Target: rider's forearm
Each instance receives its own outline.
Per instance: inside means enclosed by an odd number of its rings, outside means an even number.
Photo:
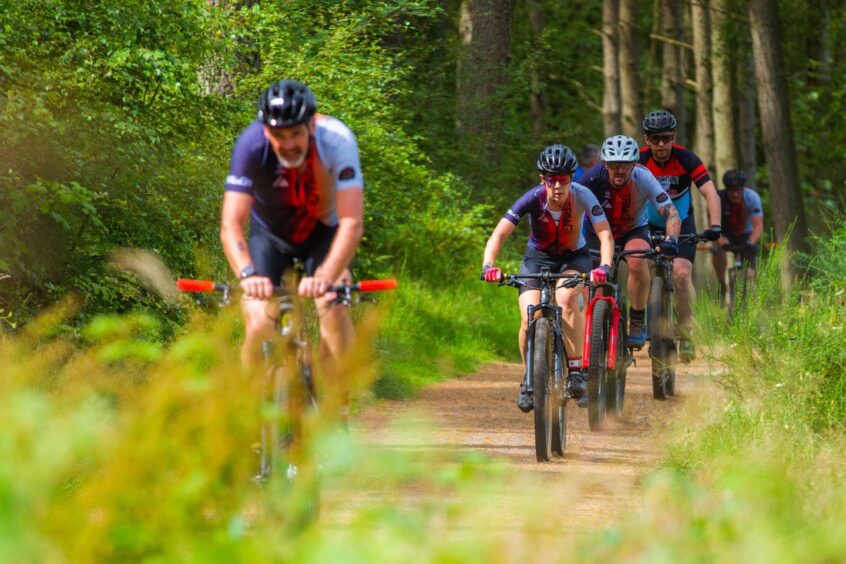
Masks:
[[[611,265],[613,260],[614,250],[614,239],[611,230],[609,229],[597,233],[600,240],[600,265]]]
[[[483,257],[483,265],[494,265],[505,239],[499,232],[495,232],[489,239],[486,245]]]
[[[364,232],[363,220],[357,218],[348,217],[340,218],[338,227],[326,258],[317,270],[319,274],[333,281],[337,281],[349,266],[355,254]]]
[[[758,223],[753,221],[753,230],[749,238],[749,242],[755,244],[759,243],[762,236],[763,230],[763,221]]]
[[[677,209],[673,205],[668,205],[661,209],[661,213],[666,221],[666,226],[665,230],[667,234],[678,237],[680,235],[681,227],[681,223]]]
[[[252,263],[252,259],[249,251],[249,247],[244,234],[244,226],[236,223],[228,222],[222,222],[220,236],[223,249],[228,262],[233,271],[236,275],[240,275],[244,268]]]
[[[721,225],[721,205],[719,196],[714,185],[713,181],[708,181],[703,186],[698,189],[704,198],[705,198],[708,210],[709,221],[710,221],[709,225]]]

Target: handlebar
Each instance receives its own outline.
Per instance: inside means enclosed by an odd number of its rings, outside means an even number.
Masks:
[[[528,274],[503,274],[502,279],[499,283],[500,286],[506,285],[516,287],[526,286],[524,280],[536,279],[548,282],[554,280],[564,279],[567,280],[562,286],[566,288],[572,288],[580,284],[587,284],[589,279],[588,274],[578,273],[553,273],[546,271],[540,273]]]
[[[363,280],[353,284],[346,282],[332,286],[328,289],[326,293],[335,292],[338,296],[331,302],[335,304],[350,303],[351,293],[364,293],[397,289],[397,281],[393,279],[383,279],[381,280]],[[177,283],[177,289],[182,292],[189,293],[208,293],[217,292],[224,294],[224,300],[233,292],[240,291],[240,285],[220,284],[210,280],[201,280],[178,278]],[[297,294],[296,288],[281,286],[274,286],[273,296],[293,296]]]

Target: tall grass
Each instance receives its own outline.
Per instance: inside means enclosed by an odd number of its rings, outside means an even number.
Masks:
[[[841,561],[846,557],[846,540],[840,533],[846,526],[846,454],[842,447],[846,439],[844,391],[846,384],[846,332],[844,328],[846,305],[837,284],[811,284],[787,293],[781,291],[779,265],[784,258],[781,250],[762,264],[748,307],[728,323],[722,310],[703,301],[697,314],[710,353],[723,367],[698,403],[690,399],[695,415],[679,421],[663,467],[649,476],[638,515],[604,532],[597,541],[581,548],[585,559],[623,558],[650,561],[758,561],[762,562]],[[813,263],[842,269],[826,273],[833,280],[845,277],[842,258],[836,259],[846,234],[843,230],[830,241],[821,241]]]

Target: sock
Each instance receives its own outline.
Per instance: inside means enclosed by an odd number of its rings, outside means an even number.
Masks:
[[[582,367],[582,360],[580,359],[575,359],[571,360],[568,360],[568,367],[570,372],[579,371]]]
[[[645,310],[637,310],[630,307],[630,319],[639,321],[643,322],[645,318]]]

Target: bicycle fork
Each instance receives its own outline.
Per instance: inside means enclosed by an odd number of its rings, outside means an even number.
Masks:
[[[594,305],[598,300],[602,300],[610,302],[612,313],[611,325],[609,335],[609,344],[606,353],[606,365],[607,369],[611,370],[615,369],[617,360],[616,356],[617,344],[620,338],[619,331],[619,323],[621,312],[614,298],[610,296],[604,296],[594,295],[590,302],[586,312],[584,344],[583,349],[582,368],[587,371],[590,366],[590,329],[592,326]]]

